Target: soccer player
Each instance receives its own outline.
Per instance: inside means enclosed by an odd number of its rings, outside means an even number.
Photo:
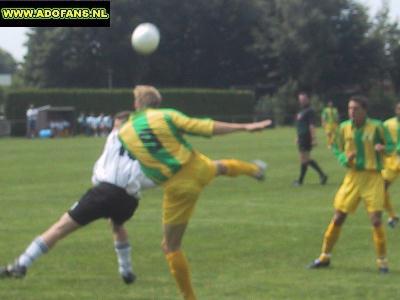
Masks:
[[[121,129],[119,135],[126,149],[130,152],[131,156],[138,159],[145,175],[163,187],[164,191],[163,204],[163,236],[162,247],[171,272],[184,298],[188,300],[196,299],[191,282],[189,266],[181,247],[183,236],[199,196],[204,187],[217,175],[224,174],[230,176],[247,175],[258,179],[262,179],[265,167],[260,161],[256,163],[248,163],[232,159],[228,160],[212,161],[207,157],[194,149],[183,137],[184,133],[210,137],[210,136],[242,131],[252,132],[264,129],[271,124],[270,120],[254,123],[241,124],[220,122],[209,119],[200,119],[190,118],[173,109],[158,109],[162,99],[158,90],[151,86],[138,86],[133,89],[134,105],[137,111]]]
[[[313,168],[319,175],[320,179],[320,183],[323,185],[326,184],[328,177],[322,170],[318,164],[315,160],[311,159],[310,154],[313,146],[316,146],[316,137],[314,121],[314,111],[310,105],[310,101],[308,95],[302,91],[298,96],[298,99],[301,109],[297,115],[296,119],[297,135],[297,142],[300,160],[301,164],[300,169],[300,174],[298,179],[294,181],[293,186],[302,186],[308,167],[309,166]]]
[[[321,123],[324,129],[327,139],[328,148],[332,148],[331,147],[334,141],[334,137],[338,126],[339,120],[338,110],[333,105],[333,101],[330,100],[327,104],[327,107],[324,108],[321,115]]]
[[[132,283],[135,279],[131,264],[131,249],[124,223],[132,217],[138,205],[139,193],[140,189],[153,187],[154,183],[143,174],[137,161],[131,159],[129,155],[123,148],[118,138],[118,130],[121,125],[129,116],[130,112],[121,112],[115,116],[114,128],[108,137],[102,154],[95,164],[92,180],[94,187],[88,190],[77,203],[54,224],[31,243],[26,249],[14,262],[5,267],[0,267],[0,278],[10,277],[21,278],[25,276],[28,268],[42,255],[50,250],[57,242],[71,233],[95,220],[102,218],[109,218],[111,223],[120,274],[125,283]]]
[[[378,268],[380,272],[385,273],[389,271],[386,255],[386,239],[381,220],[384,203],[384,182],[381,174],[384,152],[389,153],[393,150],[393,144],[389,134],[381,122],[367,117],[367,99],[361,96],[354,96],[349,99],[348,108],[349,120],[341,123],[335,142],[332,148],[340,164],[348,168],[345,178],[335,197],[334,204],[335,212],[333,218],[326,231],[324,237],[321,255],[308,267],[313,268],[329,267],[332,249],[339,237],[341,229],[349,213],[354,213],[361,199],[364,201],[373,229],[373,239],[376,251]]]
[[[385,183],[385,209],[388,213],[389,217],[388,221],[388,225],[392,228],[396,226],[399,221],[399,217],[397,216],[390,199],[390,195],[388,191],[389,187],[400,174],[400,160],[399,156],[400,152],[400,141],[399,137],[400,131],[400,102],[396,104],[395,111],[396,116],[389,119],[384,122],[384,125],[388,130],[393,141],[396,146],[396,150],[393,154],[386,157],[385,162],[385,167],[382,173]]]

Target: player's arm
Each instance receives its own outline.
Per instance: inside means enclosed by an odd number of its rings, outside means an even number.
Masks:
[[[272,124],[271,120],[267,119],[259,122],[249,123],[228,123],[224,122],[214,121],[213,135],[218,135],[227,134],[240,131],[245,131],[250,132],[259,131],[264,129],[268,127]]]
[[[326,121],[326,110],[324,109],[321,114],[321,124],[324,128]]]
[[[332,145],[332,151],[341,166],[348,167],[350,166],[350,162],[355,158],[355,153],[350,153],[347,155],[344,150],[344,137],[342,129],[339,127],[336,131],[334,139],[334,143]]]
[[[265,120],[260,122],[250,123],[229,123],[216,121],[209,119],[205,119],[191,118],[179,112],[175,111],[171,111],[169,115],[174,124],[181,130],[186,133],[194,135],[207,136],[226,134],[239,131],[250,131],[248,132],[256,131],[264,129],[272,124],[272,120]]]

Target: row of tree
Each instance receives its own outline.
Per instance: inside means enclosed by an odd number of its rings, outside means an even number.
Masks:
[[[366,7],[353,0],[194,0],[190,1],[172,0],[111,0],[111,28],[32,28],[29,34],[28,53],[19,72],[20,84],[39,87],[129,87],[139,83],[150,83],[160,86],[199,86],[203,87],[260,86],[264,92],[273,93],[289,82],[296,82],[298,87],[323,96],[335,95],[338,90],[367,90],[381,82],[390,81],[396,90],[400,91],[400,29],[397,23],[389,18],[387,2],[376,17],[370,19]],[[142,22],[151,22],[157,25],[161,32],[161,43],[159,48],[152,56],[144,57],[135,53],[130,44],[130,35],[135,26]],[[5,65],[1,62],[4,55],[0,51],[0,69]]]

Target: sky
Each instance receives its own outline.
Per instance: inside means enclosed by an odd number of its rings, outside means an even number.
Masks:
[[[0,48],[10,53],[18,62],[22,62],[27,50],[24,44],[27,40],[26,34],[30,29],[26,27],[0,27]],[[381,6],[382,0],[357,0],[357,1],[366,5],[369,9],[370,15],[373,16],[378,11]],[[400,0],[388,0],[389,4],[391,17],[394,19],[400,19]]]

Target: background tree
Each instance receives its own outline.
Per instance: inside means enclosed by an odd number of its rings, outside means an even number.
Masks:
[[[17,67],[17,64],[15,60],[10,53],[0,48],[0,73],[3,73],[12,74],[16,71]]]

